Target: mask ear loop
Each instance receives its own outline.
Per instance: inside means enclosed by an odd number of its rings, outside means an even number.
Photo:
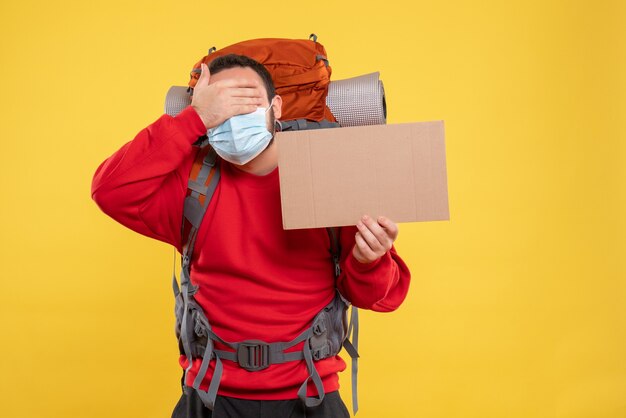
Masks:
[[[282,127],[281,122],[275,119],[274,124],[275,133],[276,132],[280,132],[282,131]],[[272,108],[275,96],[271,99],[269,107],[267,108],[266,113]]]

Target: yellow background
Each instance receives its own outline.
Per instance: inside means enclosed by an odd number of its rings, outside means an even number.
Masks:
[[[179,395],[179,371],[173,328],[173,304],[169,280],[173,253],[166,245],[133,234],[102,214],[90,199],[90,179],[98,164],[162,113],[164,96],[170,85],[185,85],[192,65],[212,46],[221,47],[241,40],[260,37],[304,38],[314,31],[327,49],[336,80],[379,70],[386,87],[390,123],[445,119],[451,222],[403,224],[397,246],[413,272],[412,288],[404,306],[394,314],[362,314],[359,417],[503,417],[614,418],[626,416],[626,168],[626,3],[622,1],[488,1],[421,2],[305,1],[286,3],[267,1],[18,1],[0,3],[1,178],[0,381],[0,415],[4,417],[168,417]],[[342,393],[349,405],[349,375],[344,373]]]

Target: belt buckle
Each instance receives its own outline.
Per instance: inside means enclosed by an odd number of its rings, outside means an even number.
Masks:
[[[257,371],[265,369],[270,366],[269,351],[269,344],[263,341],[257,340],[249,340],[239,343],[237,350],[237,363],[243,368],[248,371]]]

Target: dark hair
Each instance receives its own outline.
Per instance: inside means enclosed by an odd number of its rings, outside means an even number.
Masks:
[[[210,74],[215,74],[221,71],[235,67],[248,67],[255,71],[261,78],[265,86],[268,97],[268,101],[271,101],[275,94],[274,84],[268,71],[262,64],[247,56],[233,54],[229,54],[216,58],[210,62],[209,67]]]

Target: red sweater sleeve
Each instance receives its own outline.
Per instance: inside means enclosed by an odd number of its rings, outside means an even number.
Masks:
[[[354,237],[357,231],[356,227],[342,227],[341,232],[342,258],[342,272],[338,280],[338,289],[355,307],[382,312],[389,312],[398,308],[404,300],[407,294],[410,282],[410,271],[404,262],[398,255],[394,247],[379,259],[371,263],[363,264],[356,260],[352,254],[352,250],[355,244]]]
[[[91,191],[93,199],[106,214],[136,232],[171,244],[180,249],[183,202],[187,188],[187,179],[196,151],[192,145],[198,138],[206,133],[206,128],[193,108],[187,107],[176,118],[165,114],[152,124],[138,133],[136,137],[121,148],[99,166],[93,178]]]

